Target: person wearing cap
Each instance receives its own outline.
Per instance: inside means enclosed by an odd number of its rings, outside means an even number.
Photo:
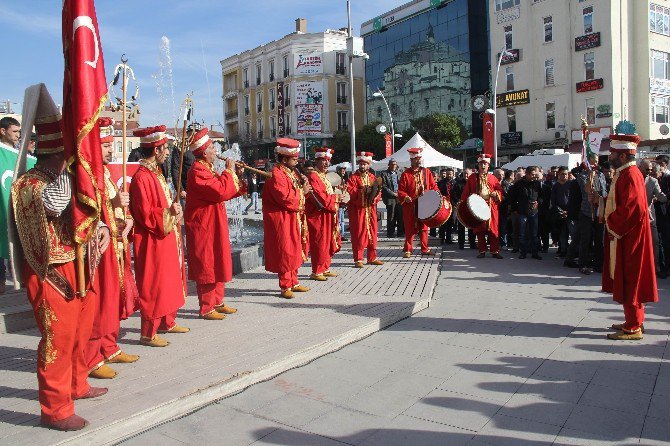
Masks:
[[[635,133],[634,126],[627,122],[620,122],[616,129],[616,134],[610,135],[610,148],[609,161],[615,172],[605,206],[605,218],[606,232],[604,252],[604,265],[602,277],[602,290],[613,294],[613,299],[623,305],[625,323],[610,326],[617,332],[608,334],[608,339],[619,340],[638,340],[643,338],[645,313],[643,304],[658,301],[658,294],[649,211],[643,177],[636,165],[635,156],[640,139]]]
[[[306,259],[308,232],[307,223],[304,216],[305,206],[305,197],[312,189],[308,182],[303,182],[295,170],[300,150],[300,142],[289,138],[279,138],[276,142],[275,152],[277,161],[272,171],[272,177],[266,181],[263,189],[262,206],[264,230],[265,270],[278,274],[282,298],[293,299],[295,292],[306,292],[311,288],[298,284],[298,269]]]
[[[398,198],[403,210],[403,217],[405,232],[405,239],[403,250],[405,259],[411,257],[413,241],[418,232],[420,242],[422,255],[435,255],[428,245],[428,227],[417,218],[417,213],[418,199],[426,190],[439,190],[434,177],[430,170],[421,166],[423,149],[419,147],[407,149],[410,157],[411,166],[405,170],[401,176],[398,188]]]
[[[499,182],[495,176],[488,172],[490,164],[490,157],[486,154],[481,154],[478,158],[478,171],[469,176],[461,196],[461,200],[467,200],[470,195],[475,194],[480,195],[487,203],[491,210],[491,218],[487,221],[482,223],[477,227],[473,229],[477,239],[477,245],[479,252],[478,258],[484,258],[487,250],[487,239],[493,257],[499,259],[503,258],[500,254],[500,244],[498,236],[498,207],[502,199],[502,188]]]
[[[170,343],[156,333],[187,333],[189,329],[178,325],[175,321],[178,309],[185,304],[186,286],[185,271],[180,228],[182,209],[178,200],[174,200],[160,166],[164,164],[169,154],[166,126],[162,125],[154,127],[144,128],[134,130],[134,135],[140,137],[140,149],[143,157],[130,185],[130,211],[135,222],[134,243],[135,272],[140,296],[141,330],[140,344],[153,347],[165,347]]]
[[[356,268],[363,268],[363,252],[367,247],[367,263],[371,265],[383,265],[384,262],[378,259],[376,250],[378,230],[377,212],[376,207],[381,198],[381,192],[380,183],[369,170],[373,155],[371,152],[359,152],[357,156],[358,170],[351,175],[347,183],[347,190],[350,195],[349,208],[349,222],[352,245],[353,257]]]
[[[129,246],[127,238],[134,221],[124,215],[129,203],[129,194],[114,184],[107,166],[111,162],[113,154],[114,130],[112,118],[99,118],[97,129],[100,134],[105,186],[105,197],[102,220],[110,230],[112,249],[108,249],[100,260],[96,279],[93,284],[99,297],[99,302],[94,321],[91,336],[86,346],[85,353],[90,377],[101,379],[112,379],[118,374],[108,363],[132,363],[138,360],[140,356],[124,353],[117,343],[121,318],[125,311],[125,303],[130,300],[131,312],[135,310],[134,305],[139,296],[130,265]]]
[[[192,136],[190,148],[195,160],[188,174],[188,191],[184,215],[188,261],[188,278],[196,282],[200,308],[199,313],[201,318],[208,320],[223,320],[226,314],[234,314],[237,310],[224,304],[225,283],[232,281],[232,254],[225,201],[235,198],[245,193],[244,183],[238,178],[242,171],[236,171],[235,160],[226,159],[225,169],[220,175],[215,171],[213,163],[216,159],[215,148],[208,134],[208,128],[204,127]]]
[[[35,116],[34,122],[38,136],[37,163],[34,167],[18,177],[11,187],[11,197],[16,227],[20,242],[23,258],[16,268],[17,279],[24,283],[41,337],[38,348],[37,361],[38,396],[41,407],[41,424],[49,428],[66,431],[80,430],[89,424],[74,412],[74,400],[98,397],[107,393],[107,388],[91,387],[87,381],[89,371],[83,350],[90,337],[98,298],[92,289],[84,296],[78,295],[75,262],[75,245],[72,227],[72,179],[67,171],[63,144],[62,117],[46,88],[42,86],[34,113],[24,108],[24,127],[33,128],[30,116]],[[102,256],[109,245],[110,237],[107,227],[100,226],[88,247]],[[19,161],[27,155],[23,149],[19,154]]]
[[[312,190],[306,199],[305,208],[309,233],[309,240],[312,268],[311,280],[325,281],[330,277],[337,277],[338,274],[330,270],[331,261],[334,254],[340,250],[341,240],[337,218],[339,206],[339,195],[335,193],[331,184],[326,175],[334,150],[325,147],[315,149],[315,170],[307,176],[310,185]]]

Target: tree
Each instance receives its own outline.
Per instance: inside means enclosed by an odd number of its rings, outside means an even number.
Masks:
[[[467,132],[463,124],[456,116],[446,114],[437,113],[411,120],[412,128],[416,131],[432,146],[445,155],[455,147],[460,146],[467,137]]]
[[[373,122],[365,125],[356,133],[356,143],[357,151],[374,152],[374,159],[382,159],[386,157],[385,146],[386,148],[385,136],[377,132],[376,128],[379,122]]]
[[[346,161],[350,162],[351,158],[350,143],[350,132],[342,130],[338,130],[340,131],[335,132],[330,142],[330,146],[334,151],[333,157],[331,163],[332,164],[338,164]]]

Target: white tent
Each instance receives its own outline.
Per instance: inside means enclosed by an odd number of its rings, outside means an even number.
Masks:
[[[518,157],[513,161],[502,166],[503,169],[510,170],[514,170],[519,167],[537,166],[542,168],[546,171],[553,166],[566,166],[570,169],[578,166],[581,161],[581,154],[570,153],[566,153],[562,150],[553,150],[549,151],[541,150],[535,150],[532,155],[526,155]]]
[[[371,168],[378,171],[387,169],[389,160],[391,158],[395,159],[400,167],[410,167],[410,161],[408,149],[415,147],[419,147],[423,148],[423,167],[449,167],[463,169],[463,162],[442,154],[429,145],[417,132],[404,146],[389,157],[382,160],[373,162]]]
[[[341,162],[343,163],[338,163],[340,164],[330,166],[328,169],[329,172],[334,172],[340,167],[345,167],[347,172],[351,172],[352,168],[351,167],[351,163],[349,162]]]

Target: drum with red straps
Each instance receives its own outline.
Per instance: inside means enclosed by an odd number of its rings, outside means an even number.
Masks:
[[[436,228],[442,225],[450,218],[452,212],[452,208],[447,198],[442,196],[438,191],[432,190],[428,190],[417,199],[417,214],[418,218],[422,223],[431,228]]]
[[[491,216],[491,210],[487,202],[480,196],[472,193],[466,200],[462,200],[458,205],[456,211],[456,215],[459,221],[466,227],[470,229],[473,229],[490,220]]]

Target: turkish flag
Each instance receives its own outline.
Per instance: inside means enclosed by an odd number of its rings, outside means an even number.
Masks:
[[[483,121],[484,126],[483,129],[483,153],[493,158],[494,152],[495,131],[494,126],[494,115],[486,112],[485,111]]]
[[[73,213],[75,234],[75,241],[80,244],[86,242],[92,237],[101,216],[104,190],[104,178],[99,129],[96,122],[103,107],[107,100],[107,85],[97,19],[93,0],[63,0],[62,21],[63,47],[65,65],[64,78],[63,135],[66,159],[74,175],[74,188]]]
[[[387,158],[393,154],[392,145],[392,135],[388,134],[385,134],[385,152]]]

